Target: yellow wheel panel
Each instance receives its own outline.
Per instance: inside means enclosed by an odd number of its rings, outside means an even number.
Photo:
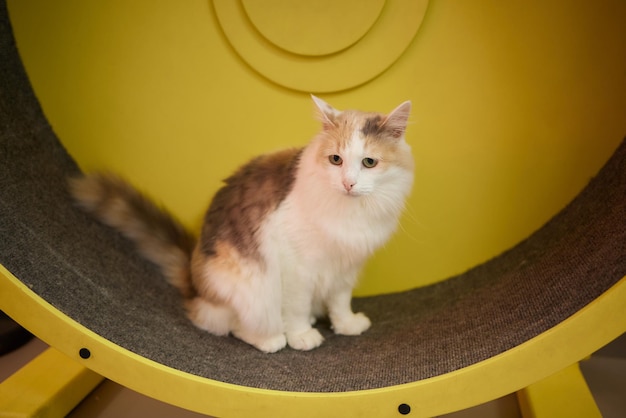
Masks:
[[[412,123],[407,134],[417,165],[415,186],[398,234],[369,263],[356,294],[367,295],[399,291],[440,281],[486,260],[523,240],[572,199],[609,157],[626,131],[626,79],[622,76],[626,63],[626,2],[613,2],[610,7],[589,2],[572,5],[569,1],[529,4],[476,0],[464,2],[386,1],[363,2],[362,19],[347,28],[345,40],[334,40],[325,33],[318,42],[328,48],[311,56],[311,33],[319,16],[312,16],[310,25],[296,7],[275,16],[296,16],[301,26],[310,28],[300,35],[304,50],[285,45],[267,30],[268,20],[251,2],[193,0],[182,2],[137,0],[132,2],[28,1],[8,0],[10,14],[23,61],[48,118],[60,138],[84,169],[109,169],[121,173],[171,208],[189,226],[198,229],[202,214],[221,180],[252,156],[280,148],[305,144],[318,129],[308,94],[314,89],[336,107],[388,111],[407,98],[413,101]],[[328,20],[328,25],[341,25],[339,5]],[[263,46],[246,43],[255,39]]]

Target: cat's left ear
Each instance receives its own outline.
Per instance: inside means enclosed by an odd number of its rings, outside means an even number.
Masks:
[[[389,113],[383,121],[381,125],[386,130],[391,133],[392,137],[397,138],[401,137],[405,133],[411,109],[411,101],[405,101]]]
[[[318,111],[318,117],[323,124],[325,129],[336,126],[335,123],[336,119],[341,112],[330,105],[323,100],[311,94],[312,101],[313,100]]]

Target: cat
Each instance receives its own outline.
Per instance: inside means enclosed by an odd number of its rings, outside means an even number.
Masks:
[[[313,326],[317,318],[329,317],[334,334],[360,335],[372,325],[366,314],[352,312],[351,297],[360,270],[370,255],[385,243],[397,227],[398,219],[413,183],[413,156],[404,136],[412,103],[405,101],[387,115],[351,110],[339,111],[317,97],[312,96],[322,128],[307,146],[259,156],[238,169],[215,195],[205,215],[198,240],[168,213],[118,176],[108,173],[94,173],[70,180],[70,192],[81,208],[134,241],[142,255],[160,267],[164,275],[182,294],[188,316],[197,327],[219,336],[232,335],[266,353],[276,352],[288,345],[295,350],[311,350],[323,343],[323,335]]]

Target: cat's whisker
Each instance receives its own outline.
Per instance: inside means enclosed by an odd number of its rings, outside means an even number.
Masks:
[[[401,220],[397,223],[399,228],[413,243],[417,243],[421,244],[425,242],[423,240],[419,240],[416,236],[411,233],[409,229],[406,228],[403,224]]]
[[[404,218],[407,218],[413,224],[420,228],[421,230],[426,231],[427,229],[425,224],[419,220],[416,214],[415,213],[415,209],[414,209],[409,201],[406,201],[405,204]]]

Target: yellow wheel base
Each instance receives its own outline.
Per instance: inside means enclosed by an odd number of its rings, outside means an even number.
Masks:
[[[561,417],[601,418],[601,414],[588,387],[577,363],[558,372],[553,375],[522,390],[517,393],[521,410],[524,417],[541,418]]]
[[[24,418],[29,417],[63,417],[69,412],[102,381],[103,377],[74,361],[55,349],[49,348],[21,369],[0,384],[0,417]]]

